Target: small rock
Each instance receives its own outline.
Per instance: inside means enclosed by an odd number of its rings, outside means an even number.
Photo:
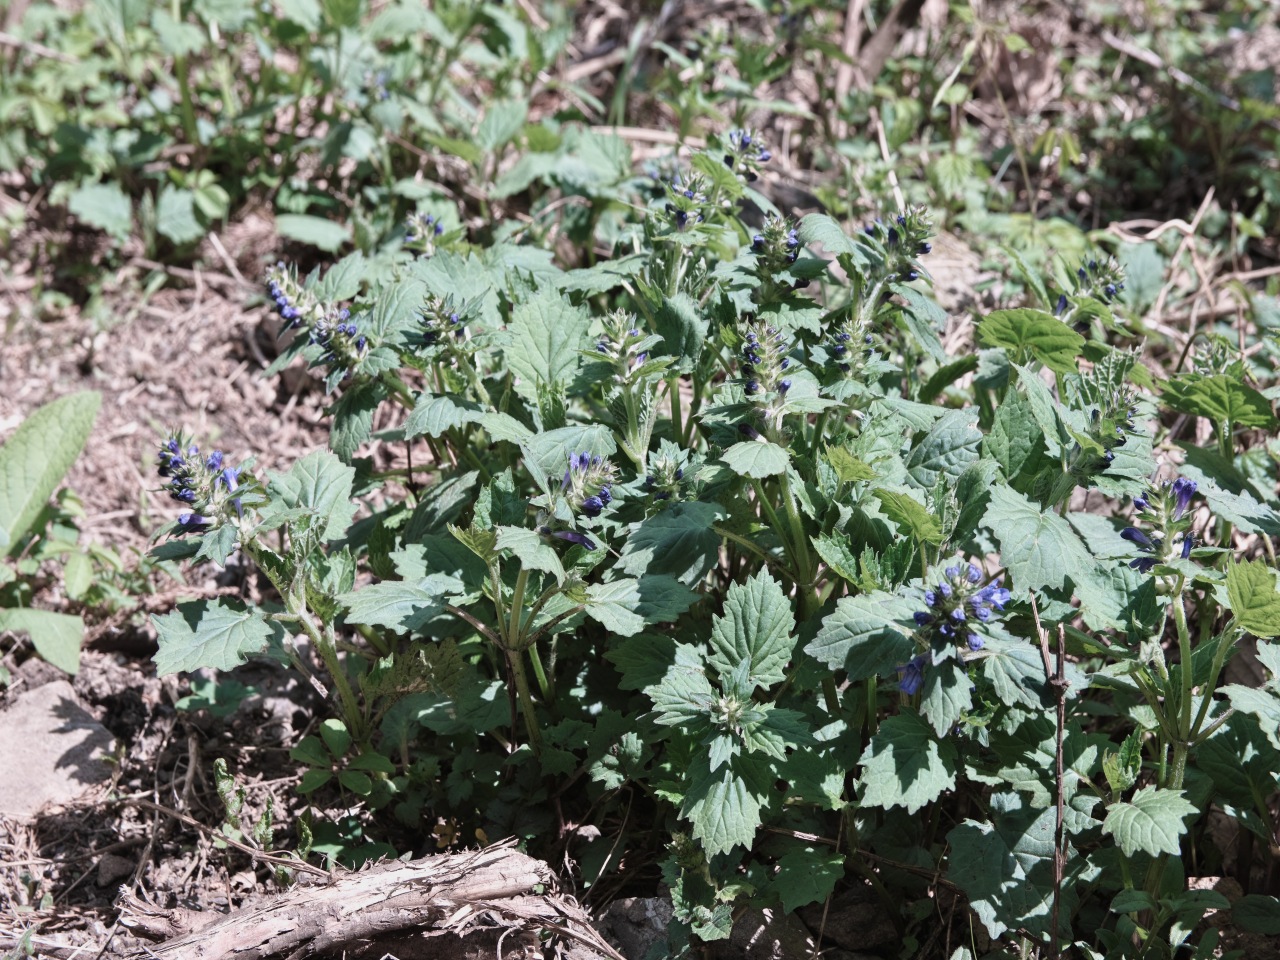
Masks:
[[[730,939],[709,945],[707,954],[714,960],[788,960],[814,956],[815,944],[805,927],[795,916],[784,914],[778,909],[767,909],[749,910],[735,919]]]
[[[0,813],[26,819],[32,818],[45,804],[66,804],[75,800],[91,787],[109,780],[110,768],[101,758],[112,750],[114,741],[110,733],[79,705],[70,682],[59,680],[25,692],[0,715],[0,770],[11,772],[0,778]]]
[[[625,898],[612,902],[598,924],[602,934],[612,941],[629,960],[642,960],[654,944],[665,940],[668,925],[674,912],[671,900],[664,898]]]
[[[98,862],[97,886],[104,887],[111,885],[132,873],[136,865],[133,860],[115,854],[107,853]]]

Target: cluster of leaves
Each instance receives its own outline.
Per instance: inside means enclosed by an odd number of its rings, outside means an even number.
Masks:
[[[564,12],[547,5],[540,28],[502,3],[370,4],[362,0],[285,0],[276,4],[237,0],[182,0],[160,5],[134,0],[97,0],[71,6],[32,3],[19,26],[14,68],[0,73],[0,169],[20,174],[87,225],[103,230],[118,242],[139,235],[148,250],[186,248],[255,195],[273,198],[279,233],[332,252],[349,241],[366,248],[380,243],[413,205],[443,198],[444,192],[420,183],[424,164],[438,162],[421,148],[430,146],[465,163],[469,176],[490,176],[513,142],[530,140],[537,151],[556,151],[562,139],[552,126],[541,126],[526,139],[524,128],[539,74],[558,56],[570,33]]]
[[[744,903],[794,910],[856,880],[865,863],[907,950],[927,935],[920,875],[941,877],[964,895],[993,950],[1072,944],[1083,957],[1170,957],[1226,899],[1186,890],[1184,864],[1221,857],[1201,827],[1213,807],[1265,840],[1280,766],[1280,595],[1276,580],[1276,342],[1208,338],[1187,367],[1153,378],[1114,298],[1124,276],[1103,256],[1025,272],[1027,305],[977,318],[972,347],[950,354],[941,336],[949,320],[926,293],[930,222],[922,208],[894,211],[852,234],[825,214],[789,223],[752,185],[755,166],[769,162],[756,131],[731,131],[660,179],[621,179],[606,197],[561,185],[590,214],[578,224],[602,259],[566,270],[549,250],[508,240],[472,246],[458,230],[375,260],[355,254],[305,277],[277,266],[268,281],[288,339],[276,368],[302,357],[333,393],[331,447],[265,478],[241,464],[234,489],[183,480],[200,523],[175,521],[157,555],[223,561],[239,549],[279,592],[274,605],[200,600],[156,620],[161,672],[230,667],[266,651],[289,659],[330,689],[337,715],[297,749],[305,792],[342,790],[370,811],[362,836],[436,824],[435,837],[516,835],[554,862],[574,861],[582,887],[661,876],[676,903],[669,948],[727,937]],[[1269,680],[1260,689],[1219,683],[1245,637],[1254,636]],[[1239,927],[1275,930],[1280,900],[1252,894],[1233,907]],[[359,454],[372,440],[405,454],[394,461]],[[595,134],[593,150],[620,152],[618,142]],[[1219,936],[1210,929],[1195,948],[1208,956]]]

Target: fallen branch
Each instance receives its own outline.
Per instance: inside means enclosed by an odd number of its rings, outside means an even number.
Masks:
[[[552,894],[535,894],[535,889],[553,882],[549,866],[515,850],[512,841],[473,853],[440,855],[409,862],[392,862],[337,876],[329,883],[302,882],[277,897],[242,908],[136,956],[171,960],[260,960],[279,955],[299,960],[330,951],[354,950],[365,944],[399,934],[421,931],[426,935],[452,934],[458,936],[488,926],[551,931],[577,941],[613,960],[624,960],[591,926],[587,915],[572,903]],[[158,932],[178,917],[125,893],[120,900],[121,925],[140,935]],[[188,913],[181,919],[189,922],[200,915]]]

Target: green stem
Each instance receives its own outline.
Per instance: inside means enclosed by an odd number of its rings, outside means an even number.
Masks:
[[[680,380],[678,375],[667,380],[670,397],[671,415],[674,437],[678,440],[682,439],[683,433],[679,384]]]
[[[507,648],[511,650],[521,650],[521,637],[524,596],[529,577],[529,572],[528,568],[522,568],[518,576],[511,600],[510,617],[507,630],[506,643]]]
[[[541,737],[527,675],[523,663],[523,652],[518,650],[507,650],[507,658],[516,687],[521,710],[524,717],[529,744],[535,755],[540,757],[541,747]]]
[[[543,701],[549,704],[554,700],[554,693],[540,656],[537,645],[533,644],[528,647],[528,652]]]
[[[799,589],[799,618],[802,622],[807,621],[813,597],[813,586],[815,570],[812,564],[808,541],[808,536],[804,528],[803,519],[800,515],[796,499],[792,494],[788,473],[784,471],[780,476],[780,490],[794,541],[796,559],[799,566],[797,582]]]
[[[801,583],[802,573],[800,573],[789,537],[784,534],[784,529],[775,510],[764,494],[763,486],[759,480],[752,478],[751,483],[762,510],[769,524],[782,541],[784,549],[790,563],[798,572],[791,578],[797,585]]]
[[[1186,763],[1191,740],[1192,708],[1192,699],[1194,682],[1191,643],[1182,596],[1184,582],[1181,578],[1173,598],[1172,609],[1179,643],[1181,688],[1179,702],[1178,740],[1174,743],[1172,772],[1168,786],[1173,789],[1181,789],[1185,775]]]

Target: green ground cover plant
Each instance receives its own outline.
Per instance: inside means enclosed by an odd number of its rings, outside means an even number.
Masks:
[[[875,886],[912,956],[930,917],[900,907],[928,876],[961,892],[983,937],[956,954],[1074,948],[1087,957],[1213,955],[1219,934],[1198,924],[1226,898],[1185,888],[1186,865],[1214,855],[1202,829],[1211,806],[1265,840],[1274,830],[1268,799],[1276,788],[1280,602],[1274,557],[1274,339],[1246,357],[1234,342],[1208,334],[1169,377],[1152,377],[1118,263],[1098,253],[1043,274],[1025,267],[1026,305],[981,316],[974,350],[950,356],[939,337],[947,318],[926,293],[932,226],[923,207],[890,212],[851,234],[826,214],[785,220],[751,186],[772,155],[758,131],[734,128],[659,176],[623,177],[571,222],[602,255],[567,270],[535,243],[473,244],[435,212],[410,216],[400,244],[372,258],[356,253],[303,277],[281,262],[265,278],[286,341],[277,369],[301,356],[332,393],[331,448],[266,477],[179,434],[166,439],[158,460],[169,494],[186,505],[157,554],[222,562],[241,549],[274,587],[277,603],[196,602],[156,619],[160,672],[232,667],[245,656],[270,652],[320,676],[336,714],[296,748],[306,795],[338,790],[363,801],[369,820],[345,853],[378,851],[395,829],[442,813],[466,835],[518,835],[537,853],[569,849],[585,889],[620,871],[666,885],[677,907],[667,949],[674,953],[729,935],[736,911],[753,904],[795,910],[858,878]],[[1219,684],[1224,665],[1250,636],[1271,679],[1259,689]],[[1233,908],[1244,929],[1272,929],[1280,901],[1255,893]],[[382,470],[360,452],[370,440],[403,446],[405,466]],[[597,157],[610,143],[584,134],[577,149]],[[1216,442],[1193,442],[1202,422]],[[574,836],[589,821],[602,836]]]
[[[1198,303],[1248,251],[1276,252],[1275,72],[1224,50],[1265,20],[1263,3],[1084,4],[1076,18],[1108,41],[1055,51],[1031,20],[964,3],[902,56],[845,53],[846,3],[750,4],[734,28],[663,32],[678,4],[638,10],[603,83],[563,71],[585,16],[572,5],[344,0],[99,0],[81,5],[33,4],[0,56],[0,172],[40,202],[0,208],[0,239],[56,247],[49,259],[92,307],[115,264],[150,263],[149,295],[212,234],[267,208],[288,259],[272,256],[260,292],[281,349],[267,376],[305,365],[327,398],[329,446],[275,472],[176,427],[158,447],[159,491],[178,505],[136,572],[109,548],[77,548],[74,496],[44,505],[82,443],[97,402],[81,394],[74,415],[40,411],[0,449],[0,628],[28,630],[47,659],[73,669],[83,628],[42,635],[35,593],[54,582],[82,606],[126,607],[151,570],[246,563],[258,578],[242,599],[196,599],[153,618],[159,674],[199,672],[176,707],[228,718],[253,689],[229,674],[247,658],[269,657],[299,672],[327,706],[291,752],[305,815],[255,808],[233,765],[212,766],[227,839],[350,864],[514,836],[589,904],[625,894],[670,896],[675,920],[650,956],[698,956],[759,908],[789,914],[869,890],[896,931],[892,957],[1222,957],[1221,929],[1280,935],[1280,887],[1249,885],[1255,852],[1274,877],[1280,761],[1280,625],[1276,279],[1238,274],[1238,310]],[[929,265],[957,241],[975,253],[960,316],[939,306]],[[1084,224],[1195,211],[1194,226],[1134,243]],[[1034,98],[1011,79],[1018,58],[1045,58],[1059,94]],[[1234,870],[1247,891],[1235,901],[1187,882]],[[1259,686],[1228,680],[1229,664],[1257,659]],[[869,36],[896,4],[859,4]],[[674,144],[635,163],[634,143]],[[1223,822],[1237,836],[1234,866],[1221,842]],[[86,233],[101,244],[95,259],[75,254]]]

